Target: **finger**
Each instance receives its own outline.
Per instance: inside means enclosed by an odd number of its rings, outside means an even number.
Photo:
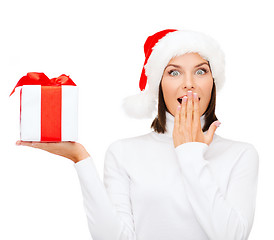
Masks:
[[[206,137],[206,141],[208,145],[212,142],[213,136],[217,128],[220,126],[221,122],[217,121],[214,121],[210,126],[205,136]]]
[[[16,142],[16,145],[20,146],[18,145],[24,146],[28,146],[33,147],[34,143],[31,141],[25,141],[19,140]]]
[[[201,129],[200,117],[199,108],[199,102],[197,93],[193,93],[194,110],[193,111],[193,133],[195,137],[196,135]]]
[[[180,124],[181,130],[184,130],[186,125],[186,110],[188,98],[186,95],[185,97],[183,97],[181,106],[180,119]]]
[[[16,145],[27,146],[35,148],[40,148],[38,149],[46,150],[48,147],[48,143],[44,143],[31,141],[24,141],[20,140],[16,142]]]
[[[188,130],[189,136],[192,132],[192,122],[193,108],[192,91],[188,91],[187,93],[188,97],[187,110],[186,122],[186,126]],[[189,137],[191,137],[190,135]]]

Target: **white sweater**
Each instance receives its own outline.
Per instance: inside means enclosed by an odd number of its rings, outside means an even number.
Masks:
[[[104,166],[104,184],[100,179],[93,161],[92,156],[80,161],[74,165],[78,174],[83,195],[84,205],[87,216],[89,229],[93,240],[243,240],[247,240],[253,224],[255,210],[259,161],[258,153],[252,144],[222,138],[215,133],[211,145],[199,142],[191,142],[182,144],[174,148],[172,134],[174,123],[174,117],[167,112],[167,131],[164,135],[152,131],[147,134],[131,138],[117,140],[110,145],[106,152]],[[205,119],[201,116],[201,126]]]

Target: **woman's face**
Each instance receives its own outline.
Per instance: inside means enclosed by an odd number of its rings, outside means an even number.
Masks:
[[[200,115],[201,117],[206,110],[210,101],[213,84],[213,80],[210,68],[207,61],[201,57],[198,53],[188,53],[172,58],[165,68],[161,81],[163,94],[165,103],[169,112],[174,116],[175,116],[177,106],[180,104],[178,98],[180,98],[187,94],[187,91],[191,90],[194,93],[198,93],[199,101]]]

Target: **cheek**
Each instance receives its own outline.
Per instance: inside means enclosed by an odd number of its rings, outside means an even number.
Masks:
[[[202,89],[203,95],[204,101],[205,99],[204,104],[208,105],[207,104],[209,103],[211,96],[212,89],[213,85],[213,79],[211,78],[212,79],[208,79],[208,81],[204,81],[200,86],[200,89]]]
[[[164,100],[168,108],[170,107],[170,103],[171,105],[174,98],[175,95],[176,97],[176,88],[170,84],[167,84],[163,83],[162,86],[162,88]]]
[[[202,79],[202,81],[197,81],[197,85],[198,84],[200,89],[202,89],[204,93],[208,93],[212,91],[211,90],[213,86],[213,81],[212,77],[207,77],[209,78]]]
[[[175,92],[176,94],[177,88],[177,84],[176,86],[175,82],[172,83],[163,78],[161,85],[162,83],[162,87],[163,95],[168,97],[170,96],[174,96]]]

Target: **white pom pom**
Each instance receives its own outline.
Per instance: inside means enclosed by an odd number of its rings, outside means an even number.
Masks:
[[[123,99],[122,107],[126,114],[130,117],[139,119],[146,118],[151,118],[156,105],[156,101],[152,94],[148,91],[141,91],[140,93],[135,95],[129,96]]]

